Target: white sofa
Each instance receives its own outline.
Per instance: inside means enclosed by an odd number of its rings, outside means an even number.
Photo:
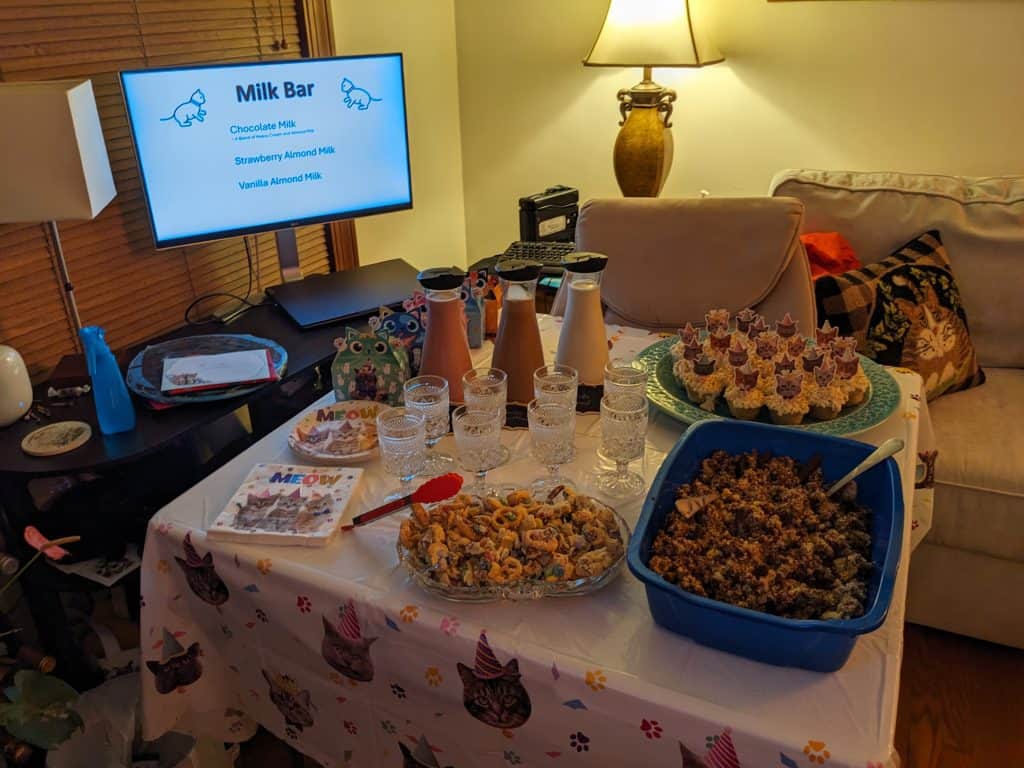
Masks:
[[[938,449],[932,529],[911,558],[907,620],[1024,649],[1024,349],[1024,177],[968,178],[913,174],[802,170],[785,170],[772,179],[770,194],[801,199],[805,205],[804,232],[839,231],[850,241],[862,263],[877,261],[927,230],[939,229],[960,288],[971,335],[988,381],[979,387],[940,397],[929,404]]]

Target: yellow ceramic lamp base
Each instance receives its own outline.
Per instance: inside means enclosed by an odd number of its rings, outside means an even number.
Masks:
[[[660,194],[671,168],[673,157],[673,141],[670,129],[664,125],[659,108],[633,106],[619,132],[615,143],[613,159],[616,179],[624,196],[656,197]]]

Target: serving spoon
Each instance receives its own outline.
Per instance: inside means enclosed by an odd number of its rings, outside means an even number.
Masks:
[[[903,440],[898,438],[890,438],[885,441],[862,461],[827,490],[826,496],[831,496],[848,483],[874,466],[903,449],[905,444]]]

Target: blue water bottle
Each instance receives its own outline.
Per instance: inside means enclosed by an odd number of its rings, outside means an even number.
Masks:
[[[80,332],[91,380],[96,412],[102,433],[109,435],[133,430],[135,426],[135,414],[129,393],[114,356],[106,342],[103,329],[98,326],[85,326]]]

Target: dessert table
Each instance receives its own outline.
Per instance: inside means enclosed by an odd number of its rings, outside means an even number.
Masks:
[[[893,369],[901,394],[900,406],[885,423],[857,437],[871,443],[901,436],[907,445],[899,455],[908,520],[894,599],[883,627],[859,640],[846,666],[831,675],[769,666],[697,645],[653,624],[641,584],[627,572],[591,596],[486,604],[450,603],[422,592],[399,566],[395,547],[402,514],[344,533],[325,549],[256,546],[208,540],[204,532],[255,462],[302,463],[286,446],[294,418],[164,508],[150,521],[142,572],[143,718],[147,739],[174,730],[201,732],[225,741],[245,740],[259,723],[326,767],[644,765],[768,768],[815,765],[870,768],[899,764],[892,747],[903,645],[902,634],[909,553],[930,525],[930,490],[914,490],[918,455],[932,439],[918,375]],[[653,412],[641,471],[649,481],[686,426]],[[495,483],[527,483],[543,471],[530,460],[527,430],[505,431],[513,459],[488,477]],[[565,469],[583,488],[595,464],[600,432],[597,414],[577,416],[577,459]],[[350,514],[372,508],[395,484],[375,459],[361,465],[366,472]],[[631,356],[661,336],[609,325],[613,356]],[[559,329],[557,318],[540,317],[545,349],[552,356]],[[640,513],[641,498],[615,505],[631,527]],[[489,343],[473,354],[477,365],[489,362]],[[456,454],[450,435],[438,448]]]

